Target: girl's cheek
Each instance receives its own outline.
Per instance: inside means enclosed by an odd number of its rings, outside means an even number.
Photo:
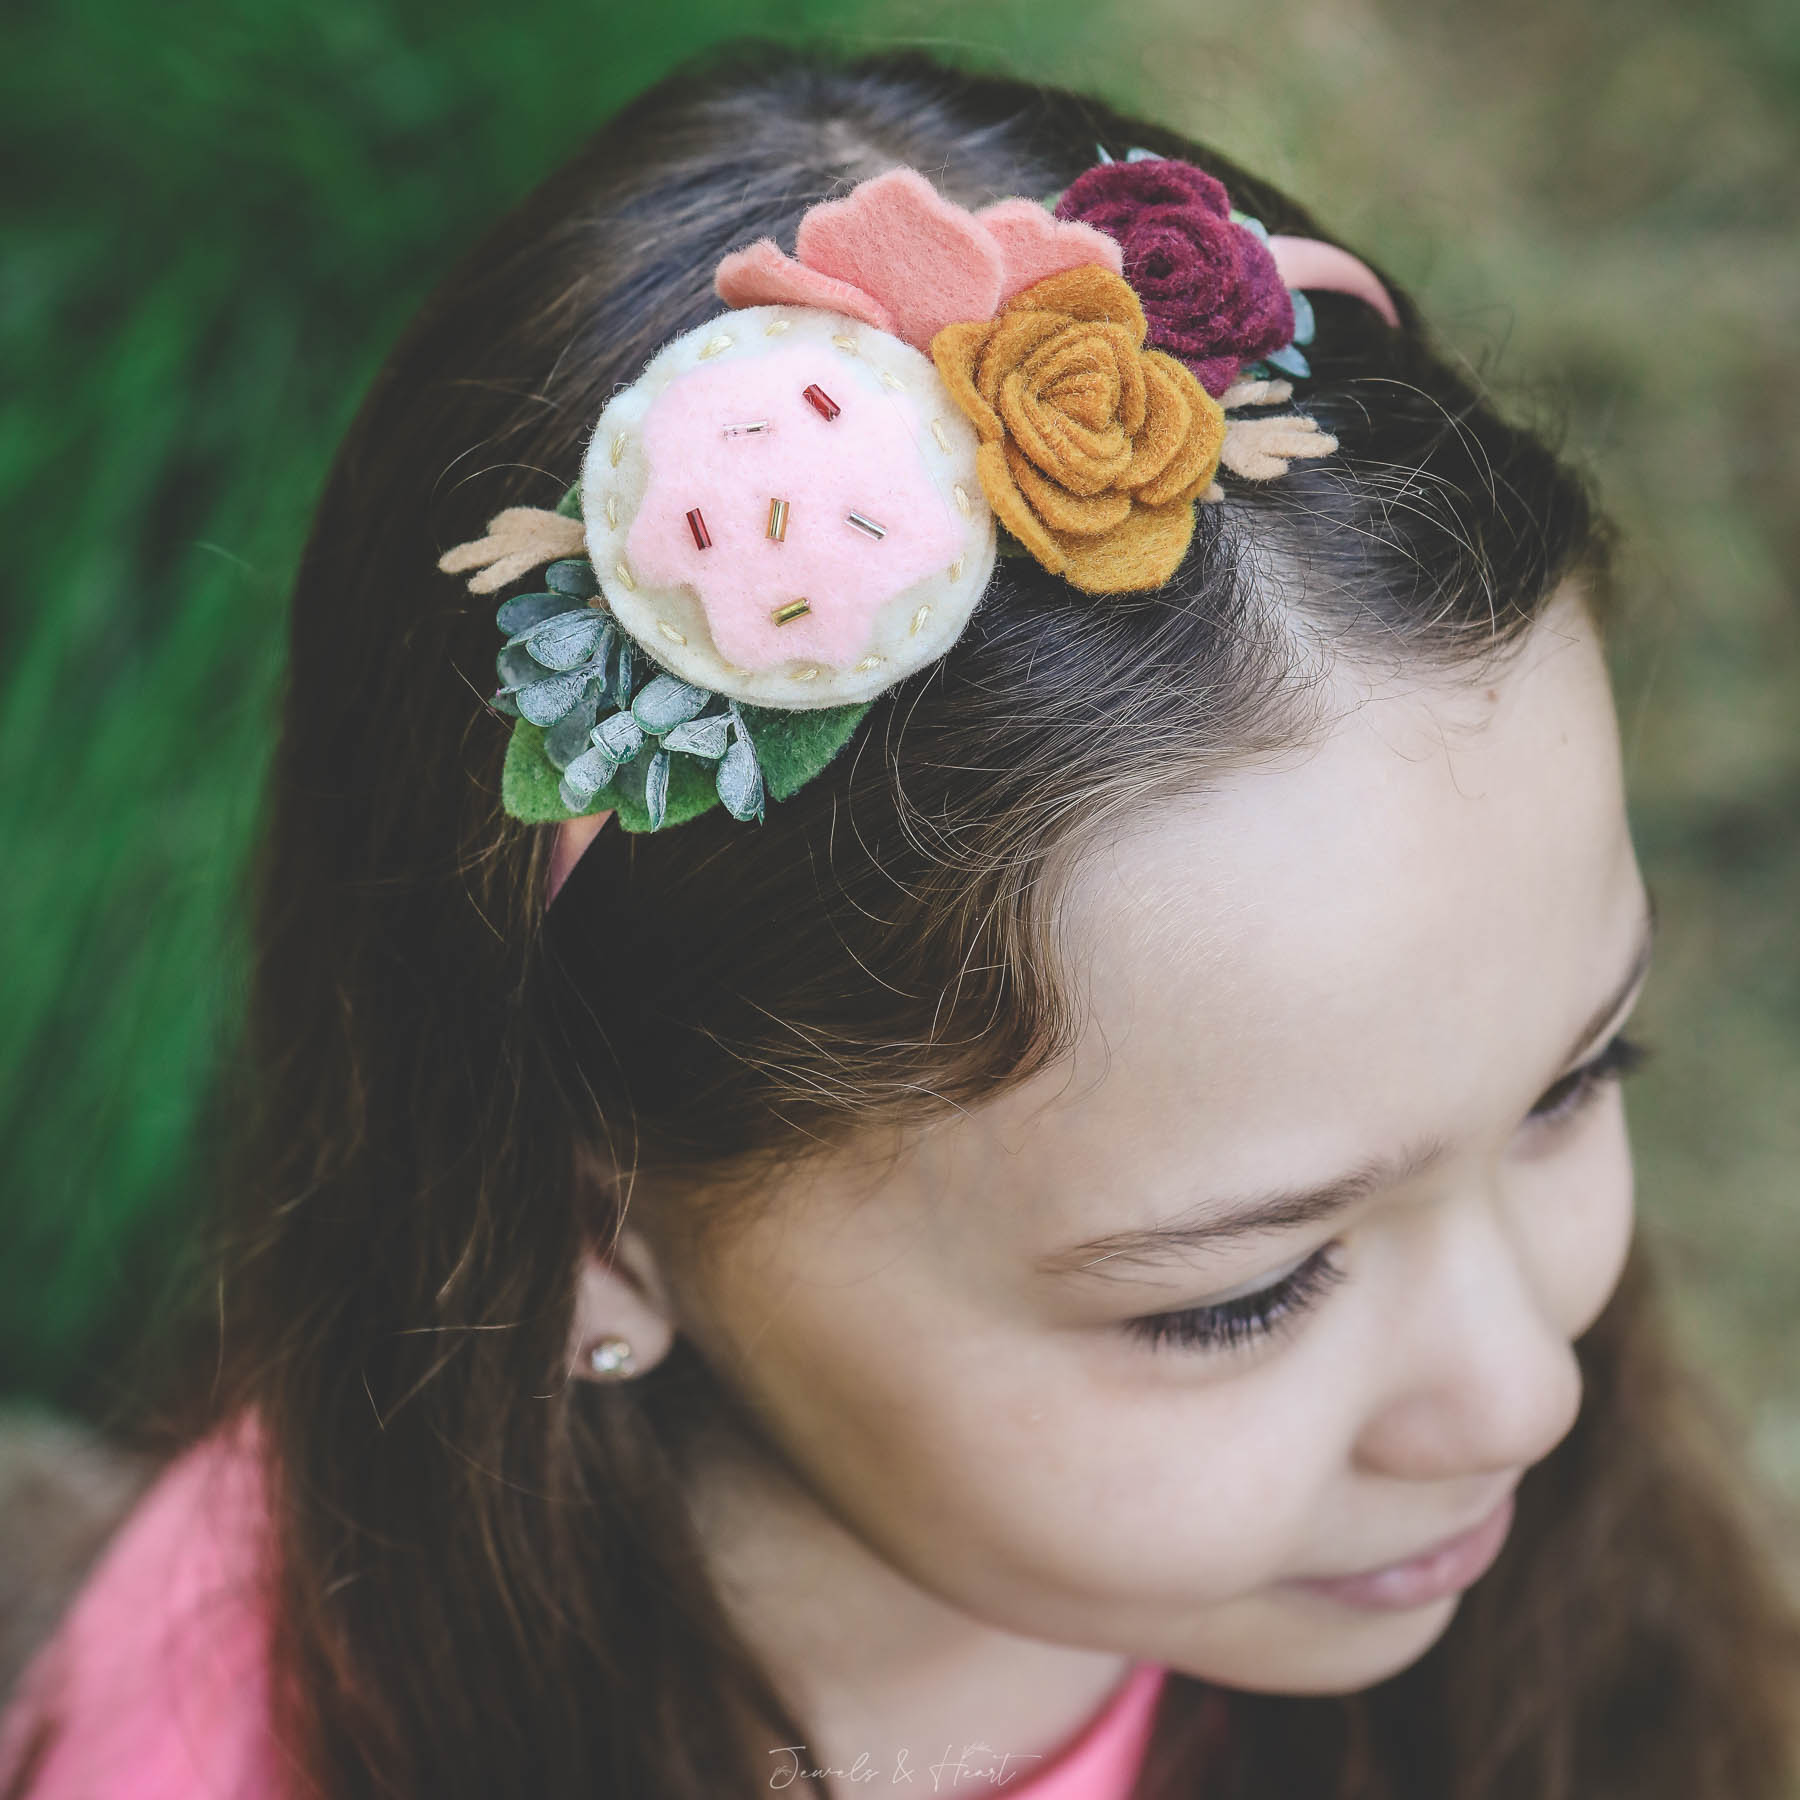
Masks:
[[[1598,1317],[1617,1286],[1627,1257],[1634,1225],[1634,1177],[1622,1097],[1616,1087],[1599,1099],[1579,1138],[1538,1177],[1527,1183],[1518,1208],[1535,1276],[1547,1310],[1571,1341],[1581,1336]]]

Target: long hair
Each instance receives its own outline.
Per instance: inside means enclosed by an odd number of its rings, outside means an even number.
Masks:
[[[252,1407],[262,1425],[276,1522],[275,1694],[300,1793],[447,1800],[519,1792],[594,1800],[718,1800],[763,1789],[762,1745],[806,1742],[715,1594],[681,1499],[685,1434],[726,1397],[690,1348],[620,1387],[568,1381],[566,1353],[579,1257],[613,1241],[634,1176],[653,1168],[730,1208],[734,1177],[853,1130],[990,1095],[1066,1051],[1074,1024],[1053,957],[1054,872],[1098,825],[1251,749],[1295,741],[1310,729],[1307,642],[1458,668],[1503,652],[1571,576],[1604,596],[1607,534],[1581,481],[1435,351],[1405,295],[1396,331],[1353,302],[1322,294],[1307,405],[1341,441],[1337,456],[1206,508],[1184,566],[1158,593],[1099,602],[1011,558],[951,656],[882,697],[840,760],[755,829],[716,812],[653,837],[604,832],[546,913],[547,834],[507,818],[497,796],[508,723],[484,707],[497,640],[491,612],[433,566],[504,504],[552,505],[574,478],[592,420],[662,343],[718,312],[710,274],[721,254],[765,234],[789,243],[804,208],[896,163],[919,167],[959,203],[1057,192],[1107,148],[1142,146],[1208,167],[1270,230],[1325,235],[1290,199],[1201,146],[1076,94],[949,70],[917,52],[852,59],[748,44],[717,51],[640,96],[519,207],[438,288],[378,376],[329,476],[294,592],[288,686],[262,849],[243,1156],[214,1257],[220,1319],[201,1368],[198,1430]],[[1139,1793],[1482,1800],[1772,1800],[1781,1791],[1797,1638],[1659,1325],[1642,1253],[1579,1348],[1588,1389],[1573,1433],[1523,1481],[1514,1538],[1439,1642],[1407,1672],[1347,1698],[1253,1697],[1170,1677]]]

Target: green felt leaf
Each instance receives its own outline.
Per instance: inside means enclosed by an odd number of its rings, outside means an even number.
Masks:
[[[568,489],[554,510],[561,516],[579,519],[583,517],[581,502],[581,490],[579,481]]]
[[[742,705],[737,709],[755,749],[769,793],[778,801],[789,798],[830,763],[848,740],[869,709],[869,702],[856,705],[797,712]]]

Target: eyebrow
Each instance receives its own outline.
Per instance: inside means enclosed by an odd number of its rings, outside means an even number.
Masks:
[[[1449,1147],[1439,1139],[1427,1139],[1397,1154],[1373,1158],[1317,1187],[1278,1191],[1225,1204],[1214,1201],[1177,1218],[1155,1226],[1107,1234],[1040,1257],[1035,1267],[1046,1275],[1080,1274],[1108,1280],[1119,1271],[1101,1266],[1110,1263],[1130,1267],[1190,1250],[1210,1248],[1248,1235],[1321,1223],[1375,1192],[1423,1174],[1442,1159]],[[1629,1001],[1648,971],[1655,937],[1656,909],[1653,898],[1647,898],[1646,914],[1630,966],[1623,979],[1583,1026],[1559,1067],[1571,1071],[1597,1047],[1603,1033]]]

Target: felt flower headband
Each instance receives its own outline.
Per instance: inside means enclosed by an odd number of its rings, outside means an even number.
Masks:
[[[915,170],[897,167],[802,215],[792,256],[766,238],[721,260],[714,288],[732,310],[669,342],[601,412],[577,483],[554,512],[510,508],[438,564],[488,594],[544,567],[543,589],[503,603],[495,708],[516,718],[502,779],[505,810],[526,822],[562,821],[561,874],[611,813],[629,830],[657,830],[718,805],[753,820],[826,767],[879,693],[945,654],[963,632],[986,587],[1002,542],[1095,597],[1155,589],[1173,576],[1192,542],[1196,506],[1223,499],[1218,472],[1260,482],[1337,443],[1289,402],[1314,330],[1305,287],[1353,293],[1397,325],[1390,297],[1367,267],[1333,245],[1274,236],[1231,208],[1223,185],[1193,165],[1137,150],[1118,163],[1104,153],[1053,205],[1013,197],[972,212],[948,202]]]

